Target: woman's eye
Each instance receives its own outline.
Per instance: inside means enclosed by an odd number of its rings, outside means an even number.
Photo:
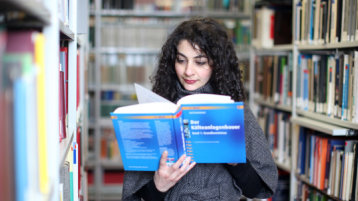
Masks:
[[[203,61],[205,62],[197,62],[196,61],[197,65],[201,66],[206,64],[208,62]]]
[[[176,61],[179,63],[183,63],[184,61],[184,59],[177,58]]]

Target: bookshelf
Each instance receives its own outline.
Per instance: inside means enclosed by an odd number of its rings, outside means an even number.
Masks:
[[[5,119],[1,118],[2,122],[0,129],[2,143],[1,147],[8,150],[1,151],[4,158],[1,170],[1,178],[6,178],[0,182],[1,186],[1,195],[4,200],[40,200],[44,201],[59,200],[61,196],[69,196],[72,191],[74,200],[86,200],[86,185],[80,185],[86,183],[86,174],[83,167],[82,137],[82,131],[85,124],[84,105],[84,73],[86,62],[86,50],[87,44],[79,41],[87,41],[86,36],[77,30],[78,11],[77,6],[78,1],[49,1],[33,0],[29,1],[15,0],[2,0],[0,4],[0,15],[1,39],[0,43],[1,69],[0,77],[2,81],[0,92],[1,102],[0,106]],[[60,81],[60,47],[68,47],[68,93],[66,97],[68,109],[66,115],[66,122],[60,131],[60,112],[62,95],[60,87],[66,83]],[[62,179],[70,181],[70,175],[64,178],[62,170],[65,163],[68,163],[73,175],[73,188]],[[65,3],[69,9],[65,11],[60,9]],[[66,136],[60,136],[66,129]],[[75,155],[77,162],[73,161]],[[72,160],[68,158],[72,154]]]
[[[248,62],[250,56],[249,51],[250,30],[251,18],[250,10],[251,3],[247,1],[238,1],[240,7],[230,6],[223,8],[221,1],[183,1],[178,0],[166,1],[128,1],[94,0],[90,4],[90,43],[93,47],[90,51],[90,60],[88,76],[89,83],[88,88],[89,106],[88,117],[89,123],[88,128],[89,152],[86,166],[91,174],[91,183],[89,195],[91,200],[121,199],[121,183],[107,185],[104,181],[106,177],[106,171],[117,171],[120,175],[123,171],[117,144],[112,144],[114,136],[109,113],[119,106],[133,104],[136,100],[133,83],[136,82],[150,89],[149,77],[154,70],[161,47],[168,34],[172,31],[177,24],[184,20],[197,16],[209,16],[222,21],[234,35],[239,22],[242,27],[240,31],[241,36],[237,43],[238,56]]]
[[[356,119],[357,113],[356,107],[358,90],[355,86],[357,78],[355,72],[356,67],[357,35],[357,15],[354,11],[357,6],[356,1],[327,1],[294,0],[290,1],[256,1],[255,5],[253,40],[250,65],[252,70],[250,76],[250,104],[257,109],[258,118],[270,142],[270,126],[274,131],[274,140],[273,153],[277,163],[278,169],[290,174],[289,200],[321,199],[342,200],[357,199],[357,183],[356,179],[357,163],[348,155],[356,155],[356,148],[358,123]],[[268,17],[276,13],[277,6],[290,8],[292,24],[289,28],[292,34],[290,39],[284,44],[275,44],[275,33],[270,35],[260,36],[256,30],[271,30],[274,25],[267,21],[266,28],[262,23],[262,16]],[[279,140],[288,134],[292,140],[287,146],[291,154],[288,166],[278,161]],[[270,71],[277,63],[271,61],[277,57],[281,57],[288,55],[287,64],[289,73],[284,71],[273,78],[274,74]],[[282,133],[279,129],[281,120],[269,122],[270,114],[274,117],[282,113],[290,114],[290,130]],[[352,174],[346,174],[347,170],[341,170],[343,177],[331,172],[333,167],[337,170],[338,164],[331,161],[333,154],[336,158],[339,153],[347,159],[341,159],[342,167],[351,168]],[[347,64],[352,74],[347,74],[347,81],[346,89],[344,89],[342,74],[338,74]],[[327,171],[326,176],[322,176],[316,172],[307,172],[307,166],[316,171],[320,167],[319,172]],[[323,159],[314,155],[316,153],[325,153],[321,151],[330,153]],[[302,146],[307,146],[313,142],[317,143],[308,151],[303,149]],[[290,98],[289,104],[279,102],[283,97]],[[290,94],[285,92],[285,80],[288,81]],[[329,160],[330,169],[323,165],[323,161]],[[274,83],[275,79],[283,81],[281,86]],[[326,177],[326,184],[320,183],[322,177]],[[346,145],[341,147],[333,144],[339,142]],[[338,187],[331,181],[342,182]],[[275,90],[274,86],[278,86],[278,100]],[[303,152],[311,154],[307,156],[302,156]],[[292,75],[288,79],[282,78],[288,75]],[[347,104],[347,114],[343,113]],[[301,136],[309,136],[304,140]],[[331,148],[337,149],[342,151],[335,151]],[[273,22],[277,20],[276,15]],[[348,165],[343,162],[352,163]]]

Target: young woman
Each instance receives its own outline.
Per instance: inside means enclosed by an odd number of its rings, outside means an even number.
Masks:
[[[278,176],[277,169],[273,160],[266,140],[263,133],[249,107],[245,103],[244,115],[247,164],[202,164],[190,163],[190,158],[183,155],[171,166],[166,166],[167,152],[164,151],[160,160],[159,168],[156,172],[125,171],[122,200],[126,201],[147,200],[166,200],[170,201],[181,200],[221,200],[228,201],[239,200],[242,195],[251,198],[268,198],[274,194],[277,184]],[[174,102],[186,95],[198,93],[211,93],[229,95],[236,101],[245,101],[244,89],[241,80],[241,73],[238,68],[238,60],[232,43],[228,37],[224,28],[217,22],[209,18],[199,18],[186,21],[180,24],[169,37],[162,48],[157,71],[153,78],[153,91],[162,96]],[[234,150],[232,154],[236,154]]]

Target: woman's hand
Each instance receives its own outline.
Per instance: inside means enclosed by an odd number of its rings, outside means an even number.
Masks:
[[[161,192],[166,192],[172,187],[188,172],[194,167],[196,163],[194,162],[190,163],[191,159],[190,157],[186,157],[186,155],[185,154],[180,157],[173,165],[169,166],[166,164],[168,153],[167,151],[164,151],[162,155],[160,160],[159,169],[155,172],[154,177],[154,183],[157,189]]]

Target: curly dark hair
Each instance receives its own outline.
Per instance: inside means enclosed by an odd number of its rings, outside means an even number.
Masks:
[[[245,101],[245,95],[243,85],[241,81],[241,73],[239,69],[238,59],[236,55],[232,41],[228,37],[227,33],[224,27],[216,21],[210,18],[195,18],[183,22],[170,34],[162,48],[159,57],[159,61],[157,70],[151,80],[153,84],[153,91],[158,94],[172,101],[176,100],[177,97],[176,84],[178,80],[175,70],[175,62],[177,55],[177,46],[181,40],[186,40],[193,45],[191,46],[197,45],[207,56],[213,69],[212,75],[209,81],[213,88],[216,94],[228,95],[236,101]]]

